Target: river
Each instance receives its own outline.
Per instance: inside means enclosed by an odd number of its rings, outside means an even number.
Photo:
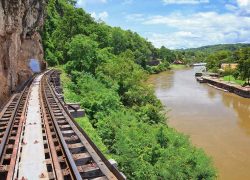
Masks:
[[[250,99],[243,98],[236,95],[218,90],[211,87],[206,84],[199,84],[194,77],[195,69],[187,68],[188,69],[170,71],[150,76],[149,82],[154,86],[156,95],[162,102],[165,105],[168,117],[168,125],[189,136],[193,144],[198,147],[203,149],[208,155],[212,157],[214,164],[218,171],[219,179],[224,180],[250,180]]]

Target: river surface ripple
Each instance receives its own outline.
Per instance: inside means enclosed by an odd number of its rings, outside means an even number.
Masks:
[[[203,149],[213,159],[214,163],[218,170],[219,179],[224,180],[250,180],[250,99],[243,98],[233,94],[220,91],[211,87],[206,84],[200,84],[195,80],[194,75],[197,69],[189,69],[170,71],[150,76],[149,83],[154,86],[156,95],[166,107],[168,117],[168,125],[189,136],[194,145]]]

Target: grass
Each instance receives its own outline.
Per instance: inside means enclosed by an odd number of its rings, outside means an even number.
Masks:
[[[225,76],[224,75],[223,80],[229,82],[233,82],[242,86],[245,82],[245,81],[237,79],[236,79],[231,75],[227,75],[229,76]]]
[[[170,68],[174,70],[183,69],[187,67],[186,65],[182,65],[172,64],[171,63]]]

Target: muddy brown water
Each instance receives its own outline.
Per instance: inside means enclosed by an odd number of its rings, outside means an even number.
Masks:
[[[211,156],[218,171],[219,179],[224,180],[250,180],[250,99],[243,98],[236,95],[218,90],[211,87],[206,84],[200,84],[195,80],[194,75],[197,70],[189,68],[187,69],[170,71],[150,76],[149,83],[154,86],[156,95],[166,107],[168,118],[168,125],[189,136],[193,144],[198,147],[203,149],[210,156]]]

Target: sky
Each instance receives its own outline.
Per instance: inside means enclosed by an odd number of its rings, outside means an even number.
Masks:
[[[78,0],[77,7],[82,8],[98,21],[101,20],[112,26],[118,26],[124,29],[129,29],[138,33],[150,41],[157,47],[164,46],[171,49],[190,48],[216,44],[239,43],[250,43],[250,0]]]

